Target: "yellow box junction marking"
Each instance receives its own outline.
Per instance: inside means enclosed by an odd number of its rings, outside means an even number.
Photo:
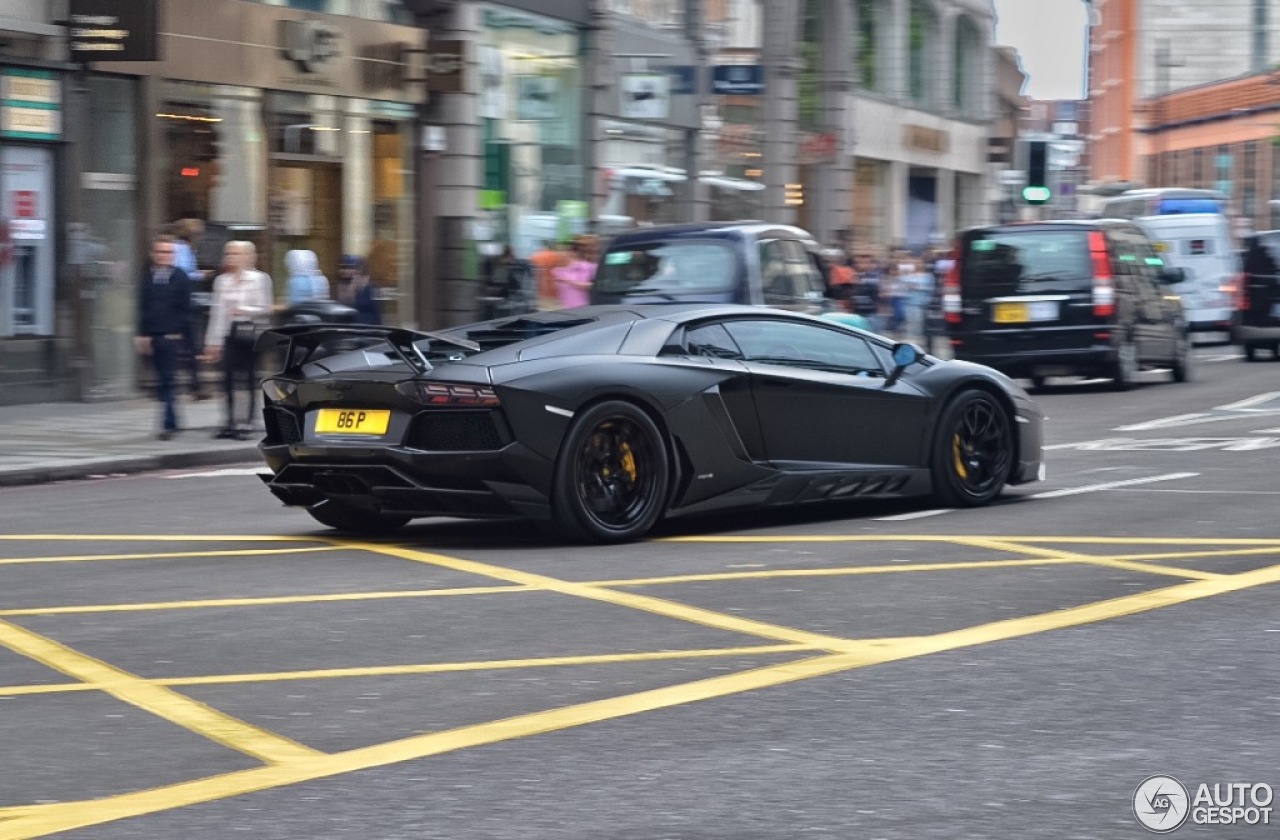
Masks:
[[[333,754],[323,754],[241,723],[172,691],[161,681],[151,681],[126,673],[7,622],[0,621],[0,644],[221,742],[219,726],[231,722],[231,739],[247,750],[261,734],[269,737],[259,750],[267,766],[96,800],[0,809],[0,840],[21,840],[160,811],[500,742],[889,662],[1107,620],[1280,582],[1280,564],[1244,573],[1222,575],[1155,565],[1143,560],[1280,553],[1280,540],[1143,538],[1013,537],[1001,536],[748,537],[677,538],[674,542],[945,542],[1023,554],[1025,560],[882,567],[860,567],[862,574],[896,571],[1081,563],[1194,579],[1190,582],[1034,616],[1005,620],[930,636],[893,639],[855,640],[797,630],[606,587],[680,582],[685,580],[799,576],[805,570],[697,575],[596,582],[571,582],[537,574],[393,546],[331,540],[333,547],[361,550],[505,581],[498,591],[552,591],[781,642],[750,648],[617,655],[635,661],[666,655],[743,655],[825,649],[833,653],[677,685],[408,738]],[[1033,546],[1054,543],[1106,545],[1249,546],[1253,549],[1102,557]],[[582,656],[404,667],[439,670],[565,664]],[[337,671],[242,675],[247,678],[282,679],[338,675]],[[174,684],[206,684],[235,677],[195,677],[170,680]],[[367,675],[371,669],[340,669],[348,675]],[[145,542],[145,537],[116,537]],[[240,540],[267,540],[253,535]]]

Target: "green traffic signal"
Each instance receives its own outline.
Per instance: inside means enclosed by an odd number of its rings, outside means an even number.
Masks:
[[[1045,186],[1027,186],[1022,191],[1022,197],[1027,203],[1034,204],[1045,204],[1051,197],[1051,191],[1049,187]]]

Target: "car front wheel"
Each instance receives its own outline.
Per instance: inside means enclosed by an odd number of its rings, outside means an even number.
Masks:
[[[649,531],[664,511],[669,485],[670,470],[664,438],[653,420],[640,408],[628,402],[613,400],[590,406],[573,421],[558,455],[552,504],[553,522],[560,532],[571,539],[611,543],[635,540]]]
[[[931,469],[934,494],[943,505],[950,507],[970,507],[988,504],[998,496],[1003,489],[1011,472],[1013,459],[1013,431],[1008,412],[995,397],[985,391],[968,391],[957,397],[944,409],[936,435]]]

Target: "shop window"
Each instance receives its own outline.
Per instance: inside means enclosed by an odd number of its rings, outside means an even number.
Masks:
[[[953,49],[952,104],[956,110],[965,113],[975,110],[975,92],[981,88],[978,80],[979,62],[982,47],[977,27],[971,18],[963,16],[956,23]]]
[[[854,59],[856,63],[858,84],[864,89],[873,91],[878,89],[879,81],[879,54],[878,50],[880,19],[879,4],[874,0],[858,0],[856,11],[857,17],[857,37],[856,41],[857,49]]]
[[[928,107],[934,104],[933,99],[932,79],[936,48],[936,17],[923,3],[917,0],[911,4],[909,21],[908,44],[908,70],[909,92],[912,102],[919,106]]]

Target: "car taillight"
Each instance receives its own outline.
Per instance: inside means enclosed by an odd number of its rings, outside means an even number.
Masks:
[[[961,261],[962,248],[958,246],[954,250],[952,263],[944,280],[942,302],[945,321],[951,324],[960,324],[962,320],[962,298],[960,281]]]
[[[1112,317],[1115,311],[1115,302],[1113,278],[1104,233],[1092,230],[1089,234],[1089,243],[1093,272],[1093,285],[1092,294],[1094,315],[1098,317]]]
[[[499,406],[500,400],[492,387],[455,383],[429,382],[414,380],[399,383],[396,389],[406,396],[428,405],[445,406]]]

